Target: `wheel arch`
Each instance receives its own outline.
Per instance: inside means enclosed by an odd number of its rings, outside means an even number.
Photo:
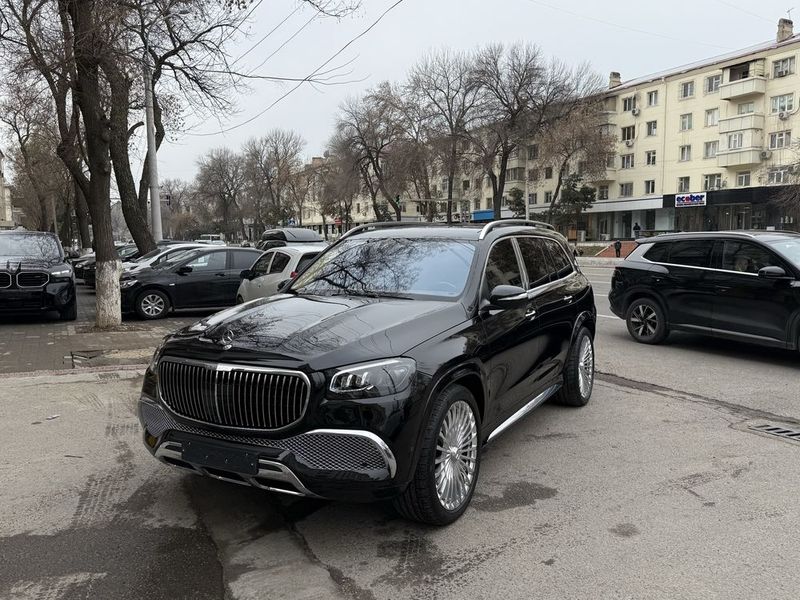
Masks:
[[[658,303],[668,322],[669,322],[669,311],[666,303],[663,299],[657,292],[647,289],[643,289],[635,289],[628,293],[623,304],[623,312],[625,315],[634,301],[644,298],[653,300]]]
[[[175,307],[174,300],[172,295],[167,289],[160,285],[156,284],[151,284],[144,286],[139,290],[137,291],[134,302],[138,302],[142,295],[149,291],[153,290],[158,291],[162,293],[167,297],[169,303],[168,310]]]

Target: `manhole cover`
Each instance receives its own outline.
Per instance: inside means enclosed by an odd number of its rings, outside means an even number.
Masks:
[[[752,424],[748,425],[748,429],[761,433],[782,438],[793,441],[800,442],[800,429],[796,428],[792,428],[785,425],[772,423],[760,423],[758,424]]]

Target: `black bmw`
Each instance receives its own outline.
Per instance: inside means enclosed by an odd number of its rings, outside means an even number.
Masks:
[[[531,222],[500,221],[483,227],[370,225],[355,229],[326,251],[277,296],[256,300],[214,315],[167,337],[147,370],[139,406],[146,446],[161,461],[200,474],[291,495],[356,500],[392,498],[400,512],[408,518],[435,524],[451,523],[465,511],[475,488],[482,446],[550,397],[565,405],[582,406],[589,400],[593,387],[595,312],[592,289],[569,252],[563,237]]]

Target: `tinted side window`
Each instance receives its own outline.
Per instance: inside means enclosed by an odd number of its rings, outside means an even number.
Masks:
[[[256,261],[251,270],[258,276],[266,274],[273,256],[273,252],[268,252]]]
[[[673,264],[700,267],[710,267],[711,255],[714,246],[713,241],[705,240],[693,240],[687,241],[676,242],[671,245],[669,257],[669,262]]]
[[[565,277],[573,272],[573,267],[571,262],[567,256],[563,247],[556,240],[544,239],[545,251],[551,263],[554,275],[552,279],[559,279]]]
[[[545,256],[545,244],[543,239],[531,237],[519,237],[518,241],[528,275],[529,285],[529,289],[540,286],[549,281],[549,265]]]
[[[270,268],[270,274],[279,273],[283,272],[290,260],[290,256],[281,252],[276,252]]]
[[[493,246],[490,252],[486,268],[486,279],[487,285],[490,291],[499,285],[505,285],[522,286],[522,279],[519,265],[515,251],[511,239],[505,239],[500,241]]]
[[[188,263],[187,266],[191,266],[194,271],[215,270],[225,270],[226,266],[227,252],[222,250],[201,255]]]
[[[295,271],[300,272],[318,256],[318,253],[310,253],[302,256],[299,261]]]
[[[782,266],[767,250],[756,245],[745,242],[741,242],[725,241],[721,268],[725,270],[757,274],[760,269],[767,266]]]
[[[644,253],[643,257],[648,260],[654,262],[667,262],[669,253],[669,245],[665,243],[660,243],[658,244],[654,244],[648,251]]]
[[[244,251],[232,251],[232,269],[240,270],[249,268],[253,263],[254,258],[256,254],[252,252]]]

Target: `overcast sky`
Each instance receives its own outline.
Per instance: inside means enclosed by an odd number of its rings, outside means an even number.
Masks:
[[[248,124],[236,127],[261,112],[291,88],[264,82],[252,84],[252,93],[238,98],[238,112],[216,121],[206,121],[178,140],[164,144],[159,152],[160,178],[193,178],[198,157],[212,147],[225,146],[237,149],[246,139],[276,127],[295,129],[307,140],[306,157],[320,155],[331,132],[338,103],[383,80],[401,80],[411,65],[426,51],[441,47],[468,49],[491,42],[524,40],[538,44],[545,53],[575,64],[587,60],[605,79],[611,70],[621,71],[623,81],[766,41],[775,38],[778,18],[787,16],[792,0],[765,0],[755,3],[744,0],[616,0],[610,3],[593,0],[402,0],[383,20],[341,54],[330,66],[351,61],[349,79],[358,82],[315,89],[305,84]],[[315,18],[256,72],[261,75],[305,77],[366,28],[397,0],[363,0],[359,12],[341,20]],[[230,54],[240,56],[297,8],[297,0],[263,0],[254,11],[250,38],[242,39]],[[314,14],[310,8],[302,8],[238,63],[252,69],[295,34]]]

